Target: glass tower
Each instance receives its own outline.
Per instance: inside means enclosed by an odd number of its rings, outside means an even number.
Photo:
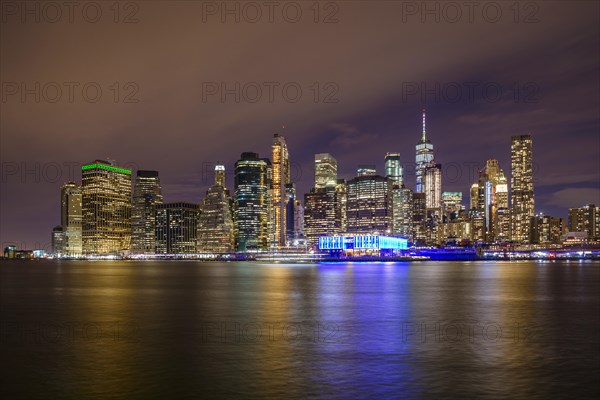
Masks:
[[[426,168],[434,159],[434,148],[426,134],[426,117],[425,110],[423,110],[422,121],[422,134],[421,139],[416,146],[416,178],[415,193],[423,193],[425,189],[424,184]]]
[[[73,182],[68,182],[63,185],[61,189],[61,224],[64,234],[64,255],[71,256],[79,256],[83,254],[82,241],[82,188]]]
[[[272,166],[273,170],[272,187],[272,191],[274,218],[274,235],[277,246],[285,246],[286,240],[286,206],[287,200],[286,189],[286,185],[290,183],[290,172],[289,155],[286,142],[285,137],[276,133],[273,138],[272,151]]]
[[[511,152],[511,200],[512,204],[511,239],[516,242],[521,243],[529,243],[530,223],[531,219],[534,215],[533,167],[532,156],[532,140],[531,135],[519,135],[512,137]]]
[[[133,194],[132,215],[132,242],[131,249],[132,253],[141,254],[151,254],[155,253],[156,216],[156,206],[163,203],[163,198],[158,171],[138,170],[136,174],[135,186]]]

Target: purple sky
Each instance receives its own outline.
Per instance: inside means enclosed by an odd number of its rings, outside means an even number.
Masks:
[[[212,178],[205,173],[217,162],[225,163],[231,190],[233,165],[242,151],[253,151],[269,157],[273,132],[286,134],[299,192],[304,194],[313,184],[313,153],[328,152],[338,158],[340,177],[352,178],[358,164],[375,164],[382,173],[385,152],[400,152],[408,171],[407,184],[413,186],[414,146],[420,137],[421,109],[426,106],[428,134],[435,147],[437,161],[444,165],[443,191],[462,191],[466,204],[475,169],[495,157],[509,177],[510,135],[532,133],[534,140],[536,210],[565,218],[567,208],[600,201],[600,151],[599,4],[592,1],[521,2],[518,15],[510,2],[497,2],[483,10],[483,3],[470,14],[464,7],[459,21],[451,22],[456,13],[442,2],[426,2],[429,8],[439,7],[439,23],[433,15],[422,15],[426,3],[376,1],[320,2],[317,24],[313,2],[280,2],[270,23],[267,4],[259,1],[263,16],[255,23],[256,9],[243,8],[244,3],[228,2],[229,8],[240,7],[240,22],[235,22],[235,14],[220,16],[221,2],[163,1],[133,2],[115,12],[110,1],[100,1],[100,19],[93,24],[97,9],[80,5],[70,17],[69,10],[44,8],[44,3],[31,2],[34,14],[22,14],[21,2],[3,2],[0,28],[1,120],[0,243],[49,248],[51,228],[59,223],[59,188],[74,169],[76,182],[81,180],[78,165],[100,158],[111,158],[128,167],[159,170],[166,201],[201,201]],[[220,83],[231,89],[240,82],[240,102],[231,94],[221,100]],[[297,102],[292,102],[297,86],[303,91]],[[263,92],[255,103],[256,87],[256,82]],[[294,5],[303,11],[296,23]],[[501,14],[495,23],[495,5],[500,7]],[[93,103],[96,87],[103,96]],[[271,100],[268,81],[276,86]],[[212,82],[217,82],[217,94],[211,94]]]

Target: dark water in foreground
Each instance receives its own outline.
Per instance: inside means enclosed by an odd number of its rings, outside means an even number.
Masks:
[[[3,398],[141,399],[160,398],[463,398],[596,398],[600,393],[600,263],[586,262],[454,262],[292,265],[248,263],[154,262],[4,262],[0,265],[1,335],[1,393]]]

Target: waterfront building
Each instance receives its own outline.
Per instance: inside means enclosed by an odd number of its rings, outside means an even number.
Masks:
[[[240,159],[235,163],[234,218],[234,225],[236,241],[236,247],[237,251],[256,250],[267,250],[274,239],[272,226],[273,206],[271,197],[272,189],[272,171],[270,159],[260,158],[257,153],[246,152],[242,154]]]
[[[414,243],[418,245],[425,245],[428,241],[427,209],[426,208],[425,193],[420,193],[414,192],[412,196],[413,198],[413,207],[412,211],[413,219],[413,231]]]
[[[600,207],[596,206],[593,204],[589,204],[579,208],[570,208],[568,215],[568,230],[571,232],[583,232],[587,233],[587,238],[590,240],[600,240]]]
[[[156,205],[156,254],[192,254],[196,253],[199,206],[195,204],[183,202],[178,202],[174,203],[165,203]]]
[[[84,255],[112,255],[121,254],[129,251],[131,242],[131,170],[119,167],[112,161],[95,160],[92,164],[82,165],[82,246]]]
[[[156,250],[155,247],[156,240],[155,236],[156,232],[156,206],[163,203],[163,198],[158,171],[142,170],[137,170],[132,202],[132,216],[131,220],[132,228],[132,233],[131,252],[135,254],[154,254]]]
[[[235,246],[234,225],[232,207],[232,200],[230,196],[229,191],[226,187],[225,176],[225,167],[222,165],[215,165],[215,171],[214,184],[208,189],[199,210],[197,240],[197,251],[203,253],[224,253],[233,251]]]
[[[63,254],[70,257],[83,255],[82,232],[82,192],[81,187],[73,182],[68,182],[63,185],[61,189],[61,224],[64,234],[64,243]]]
[[[52,238],[51,243],[53,256],[58,257],[62,257],[67,255],[67,242],[66,233],[63,226],[59,225],[54,227],[52,231]]]
[[[358,172],[358,176],[347,182],[347,209],[346,213],[347,223],[347,232],[352,233],[391,233],[392,229],[392,181],[388,178],[375,174],[366,167],[361,167]]]
[[[499,166],[498,161],[494,159],[486,160],[486,165],[484,169],[480,170],[478,182],[474,183],[471,188],[471,204],[472,208],[478,211],[478,215],[483,216],[483,237],[479,238],[479,222],[477,222],[477,239],[491,243],[496,241],[501,229],[503,236],[508,230],[498,227],[498,210],[503,209],[508,209],[508,187],[507,180],[502,169]]]
[[[413,215],[413,191],[405,187],[395,186],[392,190],[392,235],[397,236],[406,237],[409,241],[414,242]]]
[[[531,135],[519,135],[512,137],[511,150],[511,198],[512,208],[511,235],[512,241],[519,243],[529,243],[530,225],[531,218],[534,214],[533,168],[532,153],[532,140]]]
[[[339,181],[331,182],[324,188],[314,188],[304,196],[304,233],[309,244],[316,244],[320,236],[340,234],[346,230],[346,207],[347,197],[345,181],[340,179]]]
[[[562,218],[554,217],[540,214],[531,218],[530,230],[531,228],[530,236],[532,244],[540,244],[542,245],[557,244],[561,243],[563,235],[565,234],[565,224]]]
[[[272,151],[272,194],[273,208],[275,245],[280,247],[285,246],[286,240],[286,224],[287,220],[286,215],[286,206],[287,202],[286,185],[290,183],[290,166],[288,149],[285,137],[276,133],[273,138]]]
[[[318,239],[319,250],[331,252],[330,254],[338,256],[374,256],[378,257],[389,256],[397,256],[402,255],[404,251],[408,249],[408,240],[404,238],[386,236],[382,235],[355,235],[347,234],[342,236],[323,236]]]

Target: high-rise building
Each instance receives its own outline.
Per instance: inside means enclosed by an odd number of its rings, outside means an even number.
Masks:
[[[299,239],[303,238],[304,227],[303,207],[300,201],[297,198],[295,183],[290,183],[286,185],[287,204],[286,207],[286,242],[290,243],[295,239]]]
[[[416,169],[415,167],[416,178],[415,193],[423,193],[425,190],[424,182],[426,173],[426,168],[434,159],[434,148],[426,134],[426,119],[425,110],[423,110],[422,121],[422,134],[421,139],[416,146]]]
[[[151,254],[155,253],[156,236],[156,206],[163,203],[163,198],[158,171],[138,170],[136,174],[132,205],[132,235],[131,252],[137,254]]]
[[[464,211],[464,207],[462,204],[462,192],[442,192],[442,208],[444,219],[448,221],[458,218],[461,211]]]
[[[192,254],[196,253],[197,245],[197,235],[199,206],[195,204],[183,202],[165,203],[156,205],[156,254]]]
[[[326,187],[328,183],[332,184],[336,182],[337,178],[337,161],[331,154],[327,153],[320,153],[315,155],[315,189],[322,189]]]
[[[413,217],[413,222],[414,242],[419,245],[422,245],[428,242],[427,210],[426,206],[425,193],[419,193],[415,192],[413,195],[413,209],[412,213]]]
[[[366,168],[360,168],[358,172],[358,176],[347,182],[347,210],[346,214],[347,222],[347,232],[352,233],[373,233],[377,232],[381,234],[391,233],[392,229],[392,181],[385,177],[379,175],[365,174]]]
[[[588,240],[600,240],[600,207],[596,206],[593,204],[589,204],[579,208],[570,208],[568,216],[568,230],[571,232],[586,232]]]
[[[490,242],[496,241],[499,234],[498,217],[498,210],[503,209],[508,209],[508,187],[507,180],[502,169],[499,166],[498,161],[494,159],[486,160],[485,169],[479,171],[479,180],[472,185],[471,202],[474,207],[483,218],[483,240]],[[503,235],[507,231],[502,227]]]
[[[125,252],[130,249],[131,235],[131,170],[117,166],[111,161],[96,160],[95,162],[82,166],[82,242],[84,255],[113,255]]]
[[[324,188],[314,188],[304,196],[304,233],[308,242],[313,245],[317,243],[319,237],[335,235],[345,232],[346,228],[346,203],[347,199],[346,186],[344,180],[339,180],[335,182],[331,182]]]
[[[270,160],[262,158],[256,153],[247,152],[242,154],[240,159],[235,164],[234,220],[237,251],[255,250],[259,249],[263,250],[269,248],[271,239],[270,230],[273,205],[271,197],[272,179],[272,169]]]
[[[532,244],[540,244],[544,245],[561,243],[565,230],[565,225],[562,218],[548,216],[541,214],[531,218],[531,225],[530,223],[531,231],[530,236]]]
[[[392,234],[395,236],[400,236],[406,238],[410,241],[414,241],[413,218],[413,191],[402,186],[394,186],[392,190]]]
[[[394,186],[402,187],[404,184],[403,170],[400,159],[400,153],[387,153],[385,157],[385,177],[391,179]]]
[[[523,243],[529,243],[530,225],[531,219],[534,215],[533,165],[532,158],[532,140],[531,135],[519,135],[512,137],[511,152],[511,197],[512,209],[511,238],[514,242]]]
[[[235,246],[234,227],[232,207],[232,201],[225,183],[225,166],[216,164],[214,184],[208,189],[201,205],[198,220],[198,230],[197,234],[198,252],[223,253],[233,251]]]
[[[66,252],[67,242],[66,233],[63,227],[59,225],[54,227],[52,231],[52,252],[53,256],[58,257],[63,257],[67,255]]]
[[[61,187],[61,224],[64,234],[64,247],[63,251],[64,255],[72,257],[82,255],[83,251],[82,240],[82,188],[73,182],[68,182]]]
[[[423,193],[425,193],[426,199],[426,206],[429,212],[437,214],[439,218],[441,214],[442,202],[442,166],[431,161],[425,168],[425,173],[423,181]]]
[[[287,200],[286,189],[286,185],[290,183],[290,170],[289,155],[285,137],[276,133],[273,138],[272,153],[272,165],[273,171],[272,188],[273,192],[272,197],[273,202],[274,230],[275,241],[277,246],[285,246],[286,240],[286,204]]]

